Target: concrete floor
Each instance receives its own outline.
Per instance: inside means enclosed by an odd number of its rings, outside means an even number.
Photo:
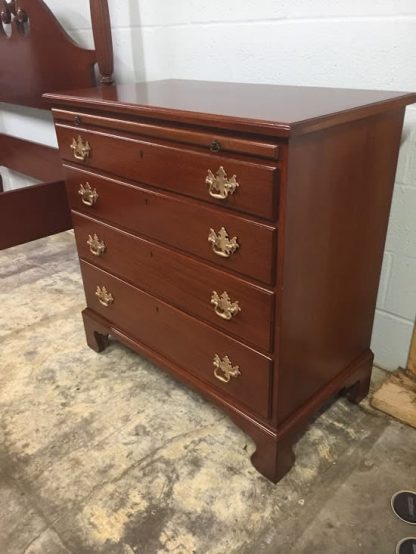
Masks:
[[[414,534],[414,528],[396,519],[390,509],[390,496],[399,489],[416,489],[416,431],[370,409],[366,401],[357,408],[340,398],[314,421],[296,447],[297,461],[291,472],[276,486],[266,480],[253,469],[248,458],[255,445],[218,410],[159,370],[117,343],[99,356],[86,347],[80,314],[84,301],[72,234],[66,233],[0,253],[0,554],[72,554],[236,553],[241,554],[314,553],[393,553],[398,539]],[[378,371],[375,376],[379,381],[384,375]]]

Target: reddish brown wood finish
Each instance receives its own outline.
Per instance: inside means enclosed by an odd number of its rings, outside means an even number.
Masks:
[[[101,75],[101,83],[111,83],[113,68],[111,30],[106,0],[90,0],[93,30],[96,43],[96,51],[84,49],[76,45],[66,33],[43,0],[26,0],[12,1],[0,0],[0,101],[46,109],[48,105],[41,95],[47,91],[89,86],[95,84],[94,65],[97,60]],[[58,153],[55,149],[5,135],[0,135],[0,164],[14,170],[46,182],[42,185],[8,193],[4,197],[0,194],[0,210],[3,217],[0,221],[0,242],[3,248],[26,242],[67,229],[70,225],[70,220],[67,201],[63,193],[62,172]],[[10,37],[6,35],[2,22],[10,25],[11,33]],[[0,192],[4,192],[0,175]]]
[[[329,382],[300,409],[295,411],[287,421],[276,428],[265,420],[253,417],[241,406],[235,404],[231,398],[225,398],[221,392],[207,385],[195,376],[153,349],[149,348],[137,339],[127,335],[119,329],[110,321],[88,308],[83,311],[83,317],[88,345],[95,351],[100,352],[106,348],[110,334],[140,354],[148,358],[158,365],[170,371],[173,375],[217,404],[230,415],[233,421],[243,429],[255,441],[257,448],[251,458],[253,464],[259,472],[273,482],[278,482],[290,469],[294,462],[293,446],[311,415],[315,413],[340,391],[345,391],[349,399],[354,403],[359,399],[355,395],[358,387],[362,389],[361,382],[366,381],[371,372],[373,356],[368,350],[336,376],[336,378]]]
[[[367,368],[367,370],[359,380],[346,390],[346,396],[349,401],[354,404],[358,404],[369,394],[371,380],[372,368]]]
[[[97,130],[102,129],[125,131],[139,137],[147,137],[171,141],[192,146],[198,146],[207,151],[214,152],[240,154],[270,159],[275,161],[279,159],[280,146],[277,144],[245,139],[228,134],[213,132],[208,133],[182,127],[177,127],[127,119],[118,119],[65,110],[52,109],[56,123],[65,123],[82,127],[92,128]]]
[[[140,342],[169,359],[176,364],[186,369],[208,384],[222,391],[222,393],[245,405],[253,412],[265,418],[269,416],[269,387],[271,359],[237,341],[232,339],[150,295],[103,271],[86,262],[81,261],[81,268],[88,307],[103,317],[111,319],[115,327],[133,337],[140,337]],[[228,355],[233,364],[239,366],[242,375],[231,379],[229,383],[223,383],[214,377],[213,359],[215,354],[221,356]],[[107,308],[102,305],[95,294],[97,285],[104,286],[114,296],[114,303]],[[188,337],[185,345],[182,337]]]
[[[373,91],[342,91],[184,82],[166,82],[108,89],[105,93],[90,91],[51,96],[59,110],[66,106],[94,126],[104,114],[108,130],[136,133],[142,124],[157,147],[163,139],[175,142],[184,154],[200,150],[202,143],[181,147],[195,133],[209,135],[217,128],[238,139],[279,146],[279,197],[272,200],[279,216],[268,225],[233,214],[232,206],[208,206],[209,199],[195,200],[172,193],[162,194],[145,185],[134,185],[67,164],[68,188],[73,209],[166,244],[150,246],[148,239],[127,237],[119,231],[109,237],[111,248],[119,248],[118,257],[104,266],[108,273],[82,262],[89,304],[84,316],[88,342],[94,349],[101,350],[109,333],[166,369],[219,404],[256,441],[257,449],[251,461],[262,474],[276,483],[293,464],[293,444],[311,416],[342,390],[352,402],[359,402],[368,392],[373,356],[369,348],[385,236],[405,105],[416,100],[416,95]],[[186,286],[186,278],[198,280],[197,266],[205,267],[207,274],[189,289],[197,307],[207,276],[216,272],[234,286],[233,271],[271,284],[276,300],[270,329],[274,336],[270,358],[255,351],[244,343],[260,344],[260,336],[248,327],[238,335],[244,344],[215,329],[213,321],[192,307],[186,307],[187,297],[173,307],[175,291]],[[206,378],[209,350],[220,345],[233,361],[243,367],[246,349],[255,357],[248,359],[250,384],[231,395]],[[221,261],[206,256],[205,245],[206,226],[212,221],[240,237],[242,246],[237,257]],[[122,307],[100,308],[94,296],[96,284],[108,286],[121,301]],[[82,207],[78,193],[79,182],[88,180],[100,195],[94,208]],[[164,297],[163,280],[153,272],[153,261],[141,272],[137,264],[144,264],[148,247],[168,269]],[[118,272],[139,289],[145,288],[170,303],[166,304],[111,275]],[[129,262],[126,243],[143,245],[134,263]],[[183,276],[171,271],[178,258],[183,258]],[[242,293],[247,301],[255,283],[246,283]],[[167,248],[178,249],[199,259],[172,252],[164,256]],[[264,359],[272,366],[270,378],[265,376]],[[98,225],[103,233],[107,226],[89,221],[87,231]],[[197,343],[188,351],[190,333]],[[97,169],[109,168],[100,157]],[[210,114],[195,112],[197,105],[202,112],[210,106]],[[277,248],[270,245],[273,235],[278,240]],[[81,238],[80,253],[87,257],[84,246]],[[125,171],[121,161],[114,171]],[[234,159],[245,161],[241,151]],[[178,133],[170,134],[176,121]],[[106,264],[104,256],[98,263]]]
[[[206,131],[210,128],[220,129],[278,137],[307,133],[378,114],[416,102],[416,94],[399,92],[268,85],[180,80],[166,80],[133,84],[125,84],[98,89],[79,90],[45,95],[54,105],[80,109],[91,109],[108,114],[155,119],[166,122],[175,122],[181,126],[185,124],[204,126]]]
[[[10,169],[30,176],[36,179],[44,181],[58,181],[63,179],[63,174],[62,163],[57,149],[4,134],[0,134],[0,165],[6,166]]]
[[[108,344],[108,335],[110,334],[140,354],[148,358],[161,367],[165,368],[182,381],[217,404],[230,415],[237,425],[254,439],[258,447],[252,457],[252,461],[258,471],[274,482],[276,482],[285,475],[292,465],[294,460],[292,448],[294,437],[288,436],[278,437],[275,431],[268,427],[266,422],[261,422],[258,418],[254,419],[243,406],[236,403],[232,398],[224,397],[223,392],[213,387],[209,386],[193,374],[154,350],[149,348],[137,339],[128,336],[115,327],[113,323],[88,308],[82,312],[88,346],[97,352],[102,352]]]
[[[222,271],[217,270],[197,261],[142,238],[137,237],[96,220],[88,218],[74,211],[72,217],[79,256],[103,269],[112,273],[133,284],[139,283],[142,289],[184,311],[220,328],[225,332],[267,351],[271,350],[271,334],[274,305],[274,296],[272,292],[242,280]],[[228,321],[215,314],[214,307],[210,302],[214,290],[220,294],[226,290],[233,301],[238,300],[242,311]],[[105,243],[105,252],[99,256],[92,253],[86,240],[95,234]]]
[[[96,52],[96,57],[100,75],[100,83],[106,85],[113,83],[113,49],[111,31],[111,25],[107,0],[90,0],[90,6],[91,20],[94,39],[94,43]]]
[[[362,352],[369,349],[376,299],[404,112],[400,109],[332,129],[292,140],[289,146],[288,177],[284,214],[285,224],[281,232],[279,248],[283,250],[285,256],[281,260],[282,274],[279,280],[284,292],[281,296],[282,307],[279,326],[280,361],[279,388],[275,392],[276,421],[281,422],[304,403]]]
[[[233,214],[227,211],[214,209],[203,204],[163,194],[137,186],[131,185],[90,172],[79,170],[65,165],[67,188],[71,208],[120,226],[127,230],[147,236],[208,261],[225,269],[247,275],[267,284],[272,283],[274,270],[275,232],[273,228]],[[237,251],[228,258],[220,257],[214,253],[208,241],[208,237],[211,227],[217,232],[224,226],[230,237],[237,236],[240,246]],[[98,192],[98,202],[92,207],[83,206],[79,192],[80,184],[87,182]]]
[[[103,352],[109,344],[109,339],[110,327],[108,323],[104,323],[95,313],[94,315],[86,308],[82,313],[87,344],[93,350],[98,353]]]
[[[63,181],[30,186],[26,188],[0,193],[0,250],[70,229],[72,225]]]
[[[81,165],[88,169],[99,169],[107,173],[203,200],[221,206],[231,208],[272,220],[276,214],[277,202],[278,170],[274,167],[194,150],[181,148],[174,144],[158,143],[132,139],[126,135],[106,134],[59,125],[56,128],[61,155],[64,160],[75,162],[71,146],[73,139],[79,136],[91,146],[90,156]],[[228,177],[236,176],[239,186],[233,194],[222,200],[216,200],[210,196],[206,180],[209,168],[215,175],[220,167],[224,167]]]
[[[46,104],[41,95],[47,91],[61,90],[79,86],[86,87],[94,84],[92,67],[95,61],[95,55],[93,51],[84,50],[75,45],[59,24],[47,6],[40,0],[20,0],[19,5],[26,13],[30,22],[26,34],[14,14],[11,14],[12,35],[8,38],[0,26],[0,65],[2,69],[0,79],[0,97],[2,101],[13,103],[45,108]],[[43,60],[42,64],[33,63],[35,59]]]
[[[19,0],[18,7],[28,18],[30,25],[26,26],[18,21],[12,4],[6,4],[11,23],[12,33],[10,37],[6,36],[2,26],[0,28],[0,101],[16,104],[47,108],[47,103],[41,98],[44,92],[92,86],[95,82],[93,66],[97,59],[96,54],[93,50],[86,50],[76,45],[60,25],[50,10],[42,0]],[[111,31],[108,19],[106,2],[94,0],[91,6],[92,13],[98,18],[101,10],[103,11],[99,21],[94,22],[94,35],[97,40],[100,51],[100,62],[104,57],[106,62],[99,64],[107,71],[111,70],[110,56],[112,51],[108,51],[103,57],[104,44],[111,43]]]

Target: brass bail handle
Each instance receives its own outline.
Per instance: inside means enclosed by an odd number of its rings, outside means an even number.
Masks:
[[[105,286],[101,287],[97,285],[96,291],[95,294],[97,297],[99,301],[103,306],[108,307],[114,302],[114,298],[111,292],[107,291],[106,287]]]
[[[222,382],[227,383],[230,381],[230,375],[228,374],[224,374],[220,373],[221,369],[218,367],[216,367],[214,371],[214,374],[216,378]]]
[[[220,166],[215,176],[212,171],[208,169],[208,174],[205,181],[209,188],[209,195],[213,198],[222,200],[226,199],[229,195],[233,195],[237,188],[240,186],[236,179],[236,175],[234,175],[230,178],[228,178],[223,166]]]
[[[239,244],[236,236],[230,239],[228,234],[225,228],[221,227],[217,234],[211,227],[208,237],[208,241],[211,245],[213,252],[217,255],[221,257],[228,258],[239,248]]]
[[[70,147],[73,151],[73,155],[76,160],[81,161],[85,161],[90,155],[92,149],[88,141],[85,139],[83,139],[79,134],[77,138],[73,138]]]
[[[214,310],[217,316],[221,318],[226,320],[230,320],[234,317],[240,312],[241,312],[241,308],[238,301],[232,302],[227,292],[225,291],[220,295],[214,290],[211,297],[211,303],[215,306]]]
[[[78,193],[81,197],[81,199],[82,203],[90,207],[92,206],[96,203],[99,196],[95,188],[93,189],[89,183],[88,182],[84,184],[80,184],[80,187]]]
[[[98,257],[103,255],[104,254],[106,250],[106,246],[104,242],[100,240],[96,233],[95,235],[89,235],[88,240],[86,241],[92,254]]]
[[[214,376],[219,380],[224,383],[229,383],[232,378],[236,378],[241,375],[238,365],[233,366],[230,359],[227,355],[221,359],[218,354],[215,354],[213,362],[214,370]]]

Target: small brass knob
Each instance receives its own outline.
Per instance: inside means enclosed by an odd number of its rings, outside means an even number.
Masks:
[[[89,246],[90,251],[93,255],[98,256],[100,256],[104,254],[106,250],[106,246],[104,242],[100,240],[96,233],[95,235],[89,235],[88,240],[86,241]]]
[[[108,292],[105,286],[101,287],[97,285],[96,291],[95,294],[97,297],[99,301],[103,306],[108,307],[114,302],[114,298],[112,294]]]
[[[227,174],[221,165],[215,176],[212,171],[208,169],[208,174],[205,181],[209,188],[209,195],[216,199],[226,199],[229,195],[233,195],[237,188],[240,186],[236,179],[236,175],[234,175],[229,179],[227,178]]]
[[[73,138],[70,147],[73,151],[73,155],[75,159],[81,161],[85,161],[90,155],[92,149],[88,141],[85,139],[83,139],[79,134],[77,138]]]
[[[210,144],[209,148],[211,152],[217,153],[218,152],[221,150],[221,144],[218,140],[214,139]]]
[[[80,187],[78,193],[81,197],[81,199],[82,203],[90,207],[94,205],[96,203],[99,196],[95,188],[93,189],[87,181],[84,186],[84,184],[80,184]]]
[[[221,318],[226,320],[230,320],[240,312],[242,312],[238,301],[232,302],[227,292],[225,290],[220,296],[216,291],[212,291],[211,302],[215,307],[215,312],[217,316]]]
[[[241,375],[238,365],[233,366],[228,356],[226,355],[221,359],[218,354],[215,354],[213,362],[214,370],[214,374],[217,379],[224,383],[229,383],[232,378],[236,378]]]
[[[225,228],[221,227],[217,234],[211,227],[208,237],[208,242],[211,244],[213,252],[218,256],[228,258],[239,248],[239,244],[236,236],[230,239],[228,234]]]

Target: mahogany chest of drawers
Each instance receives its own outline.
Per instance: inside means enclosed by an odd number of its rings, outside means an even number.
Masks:
[[[256,442],[257,449],[251,460],[259,471],[274,482],[280,479],[293,463],[293,442],[307,420],[331,397],[344,389],[350,401],[357,402],[367,395],[373,358],[369,347],[383,251],[405,107],[416,100],[415,94],[181,81],[164,81],[46,95],[52,104],[60,151],[63,161],[87,303],[83,314],[88,345],[98,352],[105,348],[109,333],[221,405]]]

